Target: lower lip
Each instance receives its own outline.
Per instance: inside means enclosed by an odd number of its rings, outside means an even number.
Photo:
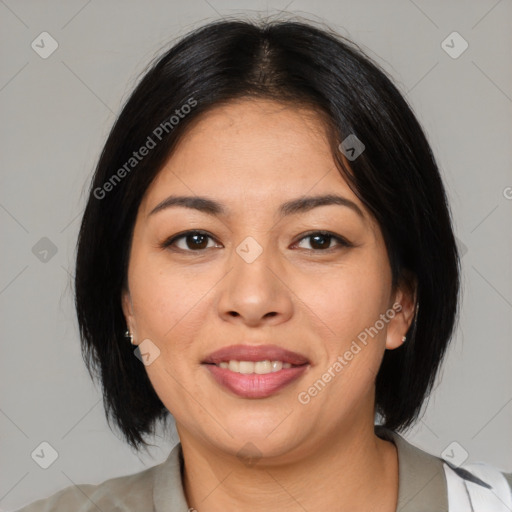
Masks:
[[[303,365],[279,370],[279,371],[266,374],[243,374],[211,364],[207,364],[206,366],[215,380],[220,384],[238,396],[245,398],[266,398],[283,389],[301,376],[305,372],[309,365]]]

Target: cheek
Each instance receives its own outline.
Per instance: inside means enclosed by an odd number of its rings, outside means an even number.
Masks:
[[[145,367],[146,371],[155,391],[167,408],[180,417],[193,417],[193,401],[183,400],[184,389],[196,397],[202,392],[194,387],[193,374],[193,365],[197,364],[197,355],[195,350],[191,350],[196,340],[200,339],[207,310],[211,307],[208,292],[218,280],[211,276],[211,272],[192,272],[171,265],[163,258],[150,257],[132,258],[130,270],[130,290],[132,295],[137,325],[137,333],[140,339],[150,339],[159,349],[159,356],[149,365]]]
[[[389,271],[380,262],[377,258],[368,257],[362,255],[349,264],[338,267],[332,267],[324,274],[318,274],[304,275],[298,288],[301,290],[298,295],[316,317],[324,323],[330,334],[329,339],[334,339],[334,346],[330,348],[338,350],[357,337],[359,333],[374,325],[381,313],[385,312],[389,301],[390,285]]]
[[[386,328],[373,330],[381,314],[387,311],[390,279],[385,269],[375,260],[361,258],[360,263],[338,269],[323,276],[316,275],[314,281],[316,287],[311,287],[311,278],[305,278],[302,284],[300,297],[312,313],[310,317],[315,325],[310,326],[318,334],[316,354],[322,353],[317,365],[305,382],[298,400],[301,405],[307,399],[311,415],[319,418],[323,421],[332,421],[329,411],[337,409],[342,417],[345,412],[357,410],[372,392],[376,375],[381,362],[385,347]]]
[[[194,333],[200,329],[205,317],[205,308],[209,307],[210,297],[209,293],[219,279],[212,270],[202,272],[197,266],[193,269],[187,269],[182,266],[173,265],[160,256],[145,255],[145,257],[133,258],[130,269],[130,285],[139,336],[153,340],[157,343],[160,349],[169,352],[183,349],[183,344],[191,342],[194,338]]]

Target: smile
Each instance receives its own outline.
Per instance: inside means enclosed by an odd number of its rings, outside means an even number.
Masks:
[[[292,367],[291,363],[276,360],[274,361],[267,360],[252,362],[254,361],[245,361],[231,360],[221,362],[216,365],[221,368],[228,369],[233,372],[244,374],[258,374],[262,375],[280,371],[280,370],[290,368]]]
[[[266,398],[282,390],[301,377],[310,366],[310,361],[303,355],[276,345],[264,345],[240,344],[221,348],[207,356],[202,362],[202,366],[206,368],[214,383],[222,389],[243,398]]]

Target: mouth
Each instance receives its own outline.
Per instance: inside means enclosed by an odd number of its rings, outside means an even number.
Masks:
[[[293,365],[290,363],[277,360],[272,361],[268,360],[258,361],[246,361],[231,360],[227,361],[223,361],[214,365],[224,369],[229,369],[230,371],[242,374],[256,374],[263,375],[277,372],[283,369],[287,369],[292,367],[301,366],[299,365]]]
[[[309,360],[303,355],[283,349],[274,345],[255,346],[245,345],[235,345],[218,350],[211,354],[202,363],[219,386],[242,398],[266,398],[278,392],[299,378],[310,366]]]

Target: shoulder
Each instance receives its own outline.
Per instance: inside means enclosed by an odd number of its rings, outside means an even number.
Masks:
[[[112,478],[98,484],[89,484],[71,485],[46,498],[40,499],[25,506],[15,512],[67,512],[72,510],[79,512],[96,512],[100,510],[106,510],[120,512],[135,510],[153,510],[153,494],[155,483],[165,462],[134,474]]]
[[[477,485],[475,493],[481,493],[481,489],[492,487],[495,493],[502,493],[506,500],[512,499],[512,474],[503,472],[485,463],[474,463],[456,468],[441,458],[422,450],[410,443],[400,435],[393,431],[377,425],[375,431],[378,436],[393,442],[397,448],[399,467],[399,493],[397,510],[401,512],[425,512],[433,510],[440,512],[447,512],[449,508],[450,497],[456,496],[456,481],[452,478],[448,479],[452,473],[458,477],[457,481],[470,491],[472,486]],[[491,485],[485,485],[488,480]]]
[[[375,430],[376,435],[394,443],[397,449],[399,477],[398,498],[397,510],[401,512],[425,512],[433,510],[440,512],[448,512],[447,488],[442,459],[422,450],[410,443],[395,431],[376,425]]]
[[[496,467],[484,462],[477,462],[455,466],[446,461],[444,467],[448,484],[448,495],[450,510],[463,503],[467,509],[479,510],[483,507],[494,512],[509,512],[512,508],[512,499],[511,474],[502,471]]]

